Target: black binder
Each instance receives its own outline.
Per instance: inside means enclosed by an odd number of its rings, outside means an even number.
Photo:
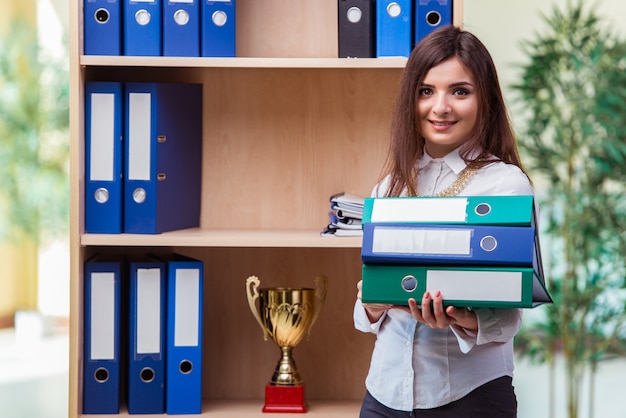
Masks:
[[[375,47],[376,43],[375,30],[376,23],[375,6],[375,0],[338,0],[338,34],[339,58],[371,58],[376,57],[376,52]]]

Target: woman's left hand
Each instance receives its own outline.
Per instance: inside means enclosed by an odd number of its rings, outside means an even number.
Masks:
[[[446,328],[451,325],[457,325],[469,331],[478,332],[478,322],[475,311],[465,308],[459,308],[451,306],[444,308],[443,303],[443,297],[440,291],[436,291],[433,296],[428,291],[424,293],[420,306],[414,298],[408,300],[409,305],[406,309],[416,320],[433,328]]]

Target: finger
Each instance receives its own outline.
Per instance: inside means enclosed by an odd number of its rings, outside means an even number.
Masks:
[[[408,310],[417,321],[423,322],[423,319],[420,307],[419,306],[414,298],[410,298],[408,301]]]
[[[434,317],[431,304],[432,300],[430,292],[426,291],[423,296],[422,300],[421,309],[421,315],[423,319],[423,322],[432,327],[436,326],[436,318]]]
[[[438,291],[433,295],[433,300],[432,307],[436,325],[436,327],[440,328],[444,328],[448,327],[450,322],[448,317],[444,309],[443,304],[443,297],[440,291]]]

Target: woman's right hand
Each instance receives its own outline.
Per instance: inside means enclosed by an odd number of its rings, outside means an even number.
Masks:
[[[394,306],[391,304],[382,304],[364,303],[362,304],[371,323],[377,322],[383,315],[387,311]],[[362,280],[357,283],[357,287],[358,291],[357,296],[358,300],[362,301]]]

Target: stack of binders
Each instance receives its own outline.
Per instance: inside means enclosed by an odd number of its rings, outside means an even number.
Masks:
[[[130,83],[93,81],[85,83],[85,232],[115,234],[123,233],[154,234],[174,230],[198,227],[200,222],[202,153],[202,85],[178,83]]]
[[[552,300],[545,286],[533,196],[513,196],[425,197],[365,198],[363,221],[362,270],[362,299],[364,303],[381,303],[407,305],[410,297],[420,302],[425,292],[441,291],[445,305],[491,308],[531,308]]]
[[[435,29],[453,23],[453,0],[338,0],[338,18],[339,58],[404,57],[408,57],[414,45]]]
[[[235,57],[235,0],[84,0],[84,55],[170,56],[195,57]]]
[[[163,258],[149,257],[124,262],[119,259],[108,259],[97,256],[85,262],[83,414],[118,414],[124,398],[129,414],[201,414],[203,274],[203,261],[175,255]]]

